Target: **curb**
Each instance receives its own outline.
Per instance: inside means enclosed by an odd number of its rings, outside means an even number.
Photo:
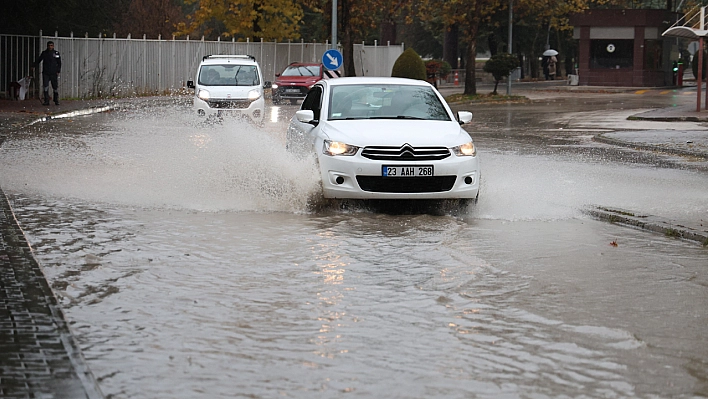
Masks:
[[[623,141],[603,136],[606,133],[602,133],[597,135],[593,136],[592,140],[598,142],[633,149],[637,150],[652,151],[684,156],[694,157],[708,160],[708,154],[700,152],[672,148],[668,148],[649,144],[642,144]]]
[[[670,122],[708,122],[708,118],[703,117],[689,116],[669,116],[645,117],[634,115],[628,117],[627,120],[634,121],[647,121]]]
[[[655,216],[638,214],[632,211],[615,208],[610,208],[597,206],[587,210],[586,213],[598,219],[607,221],[614,224],[637,228],[663,234],[668,237],[678,238],[695,242],[705,247],[708,247],[708,226],[704,230],[700,230],[693,227],[678,224],[668,219]]]
[[[0,387],[0,396],[18,397],[69,397],[76,398],[99,399],[104,397],[94,376],[87,365],[85,359],[42,269],[16,218],[8,199],[0,187],[0,264],[2,268],[2,279],[0,285],[1,311],[8,318],[0,327],[0,332],[3,357],[0,361],[2,380]]]

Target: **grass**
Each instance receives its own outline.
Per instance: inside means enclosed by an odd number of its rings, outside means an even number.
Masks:
[[[679,231],[675,229],[670,228],[665,230],[665,235],[668,237],[679,238],[682,236],[680,232]]]
[[[446,101],[449,103],[523,103],[531,101],[525,96],[506,95],[487,93],[489,94],[477,94],[473,95],[459,94],[454,94],[446,97]]]

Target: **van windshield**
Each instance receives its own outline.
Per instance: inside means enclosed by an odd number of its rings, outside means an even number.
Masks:
[[[200,70],[198,81],[200,85],[209,86],[257,86],[261,84],[256,66],[248,65],[242,65],[226,64],[224,65],[203,65]]]

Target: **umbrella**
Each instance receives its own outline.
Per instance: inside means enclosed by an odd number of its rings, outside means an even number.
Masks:
[[[553,56],[558,55],[558,53],[557,51],[552,49],[549,49],[543,52],[543,56]]]

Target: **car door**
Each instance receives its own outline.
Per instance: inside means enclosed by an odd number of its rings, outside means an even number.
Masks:
[[[303,154],[312,152],[317,130],[320,120],[323,101],[324,88],[320,85],[315,85],[309,91],[301,106],[300,110],[312,110],[315,118],[309,122],[301,122],[295,115],[292,119],[287,131],[286,142],[286,147],[289,151]]]

